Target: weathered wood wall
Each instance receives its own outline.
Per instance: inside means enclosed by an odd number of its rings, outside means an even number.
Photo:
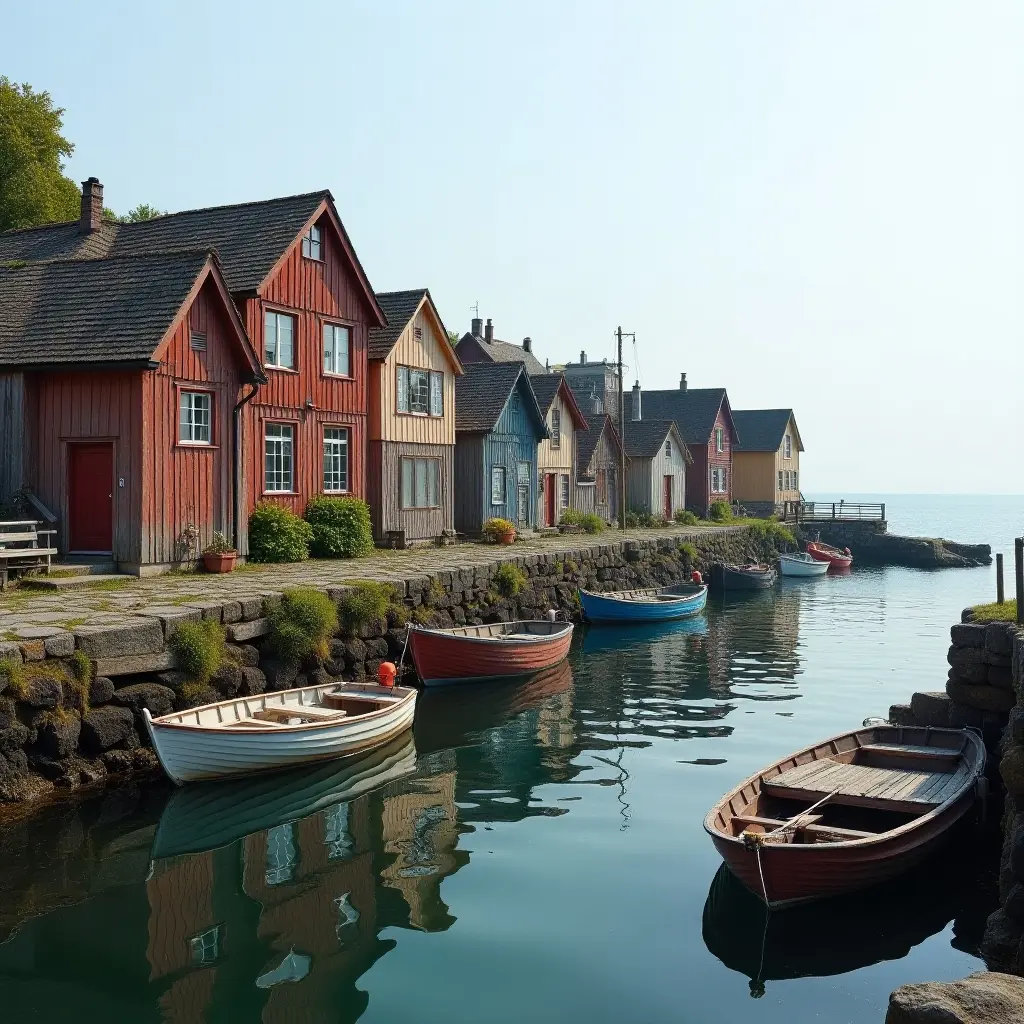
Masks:
[[[509,400],[493,431],[486,435],[484,443],[484,518],[501,517],[531,529],[536,525],[537,485],[537,454],[539,438],[539,424],[535,424],[529,412],[524,394],[525,378],[521,378],[519,386]],[[506,468],[506,490],[504,503],[493,503],[491,491],[491,469],[498,464]],[[520,524],[517,511],[518,466],[524,464],[528,490],[525,523]]]
[[[22,373],[0,374],[0,502],[4,500],[23,486],[24,477],[25,417],[26,413],[25,394],[25,379]]]
[[[437,538],[446,530],[454,529],[453,492],[455,446],[446,444],[433,445],[383,441],[371,441],[369,445],[367,477],[372,496],[370,503],[374,536],[379,542],[390,530],[404,530],[407,541]],[[440,507],[431,509],[402,509],[401,462],[403,457],[434,458],[440,461]]]
[[[456,441],[454,456],[454,527],[459,533],[473,534],[479,532],[483,521],[484,498],[489,502],[489,492],[484,494],[485,484],[489,486],[489,478],[485,483],[484,474],[484,434],[458,433]]]

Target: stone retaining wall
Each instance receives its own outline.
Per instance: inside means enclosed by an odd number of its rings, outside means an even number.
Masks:
[[[574,618],[578,612],[577,587],[606,590],[674,583],[718,561],[763,560],[774,556],[775,550],[748,528],[594,544],[581,536],[578,547],[516,556],[514,547],[485,565],[423,573],[392,584],[400,592],[387,617],[362,628],[357,636],[339,636],[331,643],[329,658],[297,664],[282,663],[269,649],[269,610],[282,599],[279,592],[239,595],[185,605],[149,605],[128,620],[68,628],[40,626],[21,630],[17,640],[0,642],[0,659],[15,670],[0,675],[0,803],[23,803],[102,781],[108,776],[156,767],[142,720],[143,708],[155,716],[219,699],[337,679],[372,678],[383,659],[398,660],[404,643],[406,619],[438,626],[540,617],[553,607]],[[209,618],[223,625],[230,655],[203,692],[193,693],[167,644],[180,624]],[[500,597],[493,582],[495,571],[503,563],[513,563],[526,574],[526,586],[513,598]],[[341,601],[351,588],[341,584],[322,588],[334,601]],[[339,563],[338,576],[345,576],[345,563]]]
[[[841,548],[849,547],[856,561],[863,564],[892,565],[920,568],[942,568],[973,567],[992,563],[991,548],[985,544],[962,544],[938,538],[910,537],[888,533],[886,521],[825,520],[816,522],[805,521],[800,524],[801,538],[812,539],[817,535],[825,542]]]

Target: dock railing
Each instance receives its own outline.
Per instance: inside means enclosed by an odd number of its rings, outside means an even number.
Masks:
[[[885,521],[885,503],[835,502],[805,502],[786,502],[783,515],[787,521],[824,521],[828,520],[851,521]]]

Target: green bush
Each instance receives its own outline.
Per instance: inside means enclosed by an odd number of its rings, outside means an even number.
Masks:
[[[492,579],[499,593],[506,598],[514,597],[522,591],[527,581],[527,574],[512,563],[503,563],[494,571]]]
[[[698,553],[696,548],[693,544],[684,542],[678,545],[678,551],[688,565],[693,566],[696,562],[698,558]]]
[[[270,614],[270,645],[279,657],[286,661],[298,661],[311,655],[324,658],[329,654],[329,640],[338,632],[339,612],[333,601],[324,593],[309,587],[300,587],[285,591],[281,602]]]
[[[258,503],[249,518],[249,559],[256,562],[275,563],[305,561],[309,556],[309,548],[313,535],[312,529],[308,523],[285,507],[268,501]]]
[[[565,509],[559,521],[561,525],[578,527],[588,534],[595,534],[601,532],[604,528],[604,521],[595,513],[589,513],[574,509]]]
[[[777,547],[781,545],[796,545],[795,537],[791,530],[776,520],[751,519],[745,523],[760,541],[770,543]]]
[[[368,554],[374,549],[369,506],[365,501],[357,498],[320,495],[310,500],[306,507],[305,519],[312,529],[311,551],[314,556],[320,558],[352,558]]]
[[[225,633],[223,627],[215,620],[205,620],[198,622],[189,622],[181,624],[170,637],[168,644],[178,663],[179,667],[191,682],[206,684],[221,665],[225,656]]]
[[[698,523],[698,517],[691,511],[683,509],[679,509],[675,513],[673,518],[675,523],[681,525],[694,525]]]
[[[718,523],[726,523],[733,519],[731,506],[727,501],[721,500],[711,502],[708,512],[708,518],[712,521]]]
[[[364,626],[376,620],[385,618],[396,601],[396,595],[393,586],[372,581],[362,581],[354,584],[351,591],[344,596],[339,603],[338,610],[341,625],[348,634],[355,634]]]

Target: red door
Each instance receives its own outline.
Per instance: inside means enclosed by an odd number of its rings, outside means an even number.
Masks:
[[[69,488],[68,503],[69,525],[69,550],[79,552],[112,553],[113,513],[113,443],[78,443],[69,445]]]
[[[555,474],[546,474],[545,479],[546,526],[553,526],[557,525],[556,518],[556,478]]]
[[[664,508],[663,513],[666,520],[672,520],[673,514],[673,484],[674,480],[672,475],[664,475],[664,498],[663,502]]]

